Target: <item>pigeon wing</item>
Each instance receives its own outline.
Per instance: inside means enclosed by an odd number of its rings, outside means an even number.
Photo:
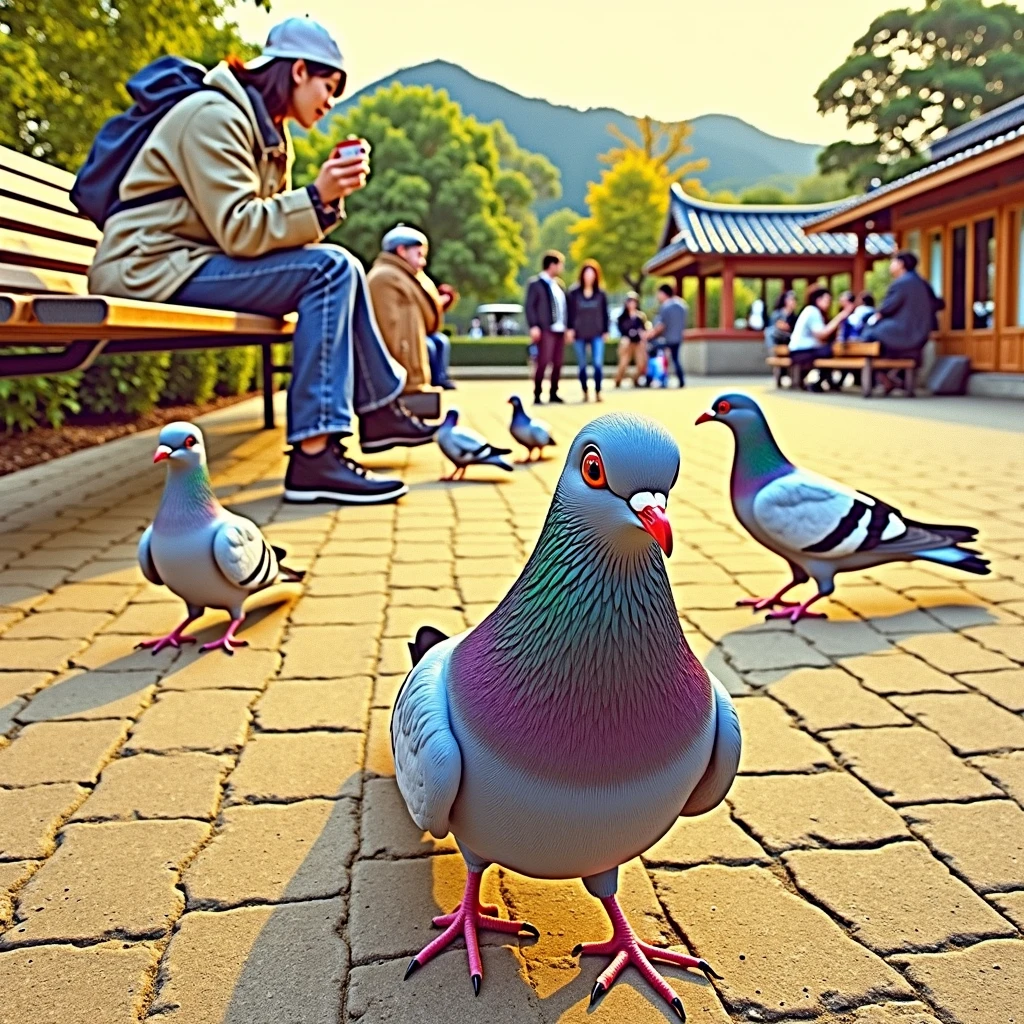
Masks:
[[[709,672],[713,692],[716,728],[715,739],[711,759],[703,776],[688,798],[681,812],[682,816],[696,816],[710,811],[724,799],[730,788],[737,772],[741,753],[741,735],[737,713],[728,692],[718,679]]]
[[[277,578],[279,568],[277,556],[268,544],[255,524],[241,516],[231,515],[217,527],[213,541],[213,553],[216,564],[224,576],[234,585],[244,590],[255,591],[267,586]]]
[[[835,560],[897,540],[907,534],[909,528],[898,510],[866,493],[855,491],[825,477],[799,470],[767,483],[754,498],[753,514],[757,524],[776,550],[793,554],[811,555],[824,560]]]
[[[153,530],[153,526],[151,525],[146,528],[140,539],[138,546],[138,562],[145,578],[150,582],[156,585],[164,585],[163,581],[158,572],[151,556],[150,543]]]
[[[538,446],[546,446],[555,444],[550,427],[547,423],[541,420],[531,420],[531,431],[535,441]]]
[[[457,640],[446,640],[427,651],[406,679],[396,699],[391,724],[391,736],[397,783],[416,826],[442,839],[449,831],[449,817],[460,785],[462,764],[461,752],[450,725],[446,681],[448,661]]]

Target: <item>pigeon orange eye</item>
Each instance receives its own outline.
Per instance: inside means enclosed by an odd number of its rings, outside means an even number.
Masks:
[[[197,439],[193,436],[188,436],[185,440],[184,445],[186,449],[194,448],[197,443]]]
[[[724,415],[730,412],[731,408],[730,402],[724,399],[717,403],[716,410],[718,414]]]
[[[584,480],[591,488],[600,488],[606,486],[606,477],[602,459],[599,453],[593,448],[584,453],[581,470]]]

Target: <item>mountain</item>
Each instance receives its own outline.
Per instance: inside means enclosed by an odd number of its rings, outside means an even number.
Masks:
[[[546,155],[561,170],[563,197],[538,209],[541,216],[559,206],[569,206],[584,213],[587,182],[599,179],[603,166],[597,157],[615,144],[606,127],[611,122],[633,137],[637,137],[632,116],[611,108],[593,108],[585,111],[523,96],[497,84],[478,78],[459,66],[443,61],[435,61],[404,69],[374,83],[340,103],[318,127],[325,131],[331,117],[393,82],[444,89],[468,113],[485,123],[501,119],[523,148]],[[818,147],[770,135],[734,116],[708,113],[692,119],[693,132],[690,138],[694,158],[707,157],[711,165],[699,176],[706,188],[740,190],[769,178],[790,181],[814,172]]]

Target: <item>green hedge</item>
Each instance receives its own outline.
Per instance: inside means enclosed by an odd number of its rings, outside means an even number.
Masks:
[[[479,366],[496,366],[507,367],[528,365],[527,348],[531,340],[526,336],[511,337],[495,337],[476,339],[465,337],[453,337],[450,365],[454,367]],[[606,342],[603,365],[614,366],[617,362],[617,339]],[[577,366],[575,347],[567,344],[564,356],[564,365],[573,368]]]
[[[78,397],[84,412],[96,414],[127,415],[141,415],[153,409],[163,393],[170,361],[169,353],[143,353],[137,354],[102,356],[83,374]]]

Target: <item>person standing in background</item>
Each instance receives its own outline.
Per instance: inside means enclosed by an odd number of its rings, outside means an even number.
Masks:
[[[645,340],[655,342],[658,347],[666,349],[672,358],[681,388],[685,386],[685,377],[681,361],[681,348],[684,336],[688,311],[685,302],[675,295],[674,286],[662,283],[657,292],[660,309],[653,326],[645,335]]]
[[[639,308],[639,296],[634,292],[629,292],[626,297],[624,308],[617,321],[617,326],[621,337],[618,353],[618,365],[614,385],[619,388],[632,360],[636,362],[636,386],[646,386],[647,356],[644,336],[649,327],[649,323]]]
[[[537,347],[537,357],[534,381],[534,402],[540,404],[545,374],[550,366],[549,402],[561,404],[563,400],[557,395],[564,354],[565,333],[567,326],[567,301],[564,289],[559,277],[564,267],[564,255],[552,249],[543,255],[542,272],[529,280],[525,303],[525,314],[531,340]]]
[[[579,378],[584,402],[589,401],[589,391],[587,361],[587,349],[589,345],[593,368],[595,385],[595,401],[602,402],[603,362],[606,337],[610,329],[610,322],[607,295],[600,286],[600,269],[595,260],[586,260],[581,267],[578,283],[567,294],[567,325],[566,340],[574,343],[577,357]]]

